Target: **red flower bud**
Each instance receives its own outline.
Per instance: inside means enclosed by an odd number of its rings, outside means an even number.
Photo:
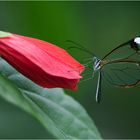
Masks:
[[[9,33],[3,32],[1,30],[0,35],[0,56],[3,58],[20,72],[27,77],[39,85],[43,87],[51,88],[58,87],[71,89],[75,90],[78,82],[81,77],[80,74],[84,69],[84,66],[82,65],[69,55],[65,50],[50,43],[37,39]]]

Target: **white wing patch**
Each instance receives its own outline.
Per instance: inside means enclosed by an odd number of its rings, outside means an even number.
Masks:
[[[140,37],[136,37],[134,40],[135,43],[139,45],[140,45]]]

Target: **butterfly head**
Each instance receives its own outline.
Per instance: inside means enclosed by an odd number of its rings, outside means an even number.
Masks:
[[[96,57],[93,57],[93,68],[95,72],[99,70],[101,68],[100,64],[101,60]]]

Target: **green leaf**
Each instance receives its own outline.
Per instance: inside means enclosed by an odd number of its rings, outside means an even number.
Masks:
[[[93,138],[101,138],[99,133],[95,125],[88,115],[84,108],[71,97],[65,94],[64,94],[63,90],[58,88],[50,89],[46,89],[39,86],[35,84],[31,81],[20,74],[5,61],[1,59],[0,62],[0,96],[7,100],[8,101],[18,106],[37,118],[52,135],[57,138],[70,138],[68,139],[76,138],[81,139],[86,138],[84,139]]]

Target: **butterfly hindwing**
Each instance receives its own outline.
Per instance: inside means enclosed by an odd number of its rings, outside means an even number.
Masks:
[[[130,88],[138,85],[140,80],[140,66],[134,63],[122,62],[124,63],[114,63],[110,65],[111,64],[106,65],[102,70],[103,75],[106,80],[111,84],[117,86],[126,88]]]

